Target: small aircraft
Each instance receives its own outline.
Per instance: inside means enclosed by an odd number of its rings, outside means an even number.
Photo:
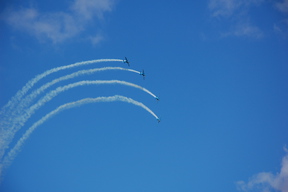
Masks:
[[[161,119],[160,121],[160,118],[157,118],[158,123],[160,123]]]
[[[126,56],[124,60],[123,61],[123,62],[128,64],[128,66],[130,66],[130,62],[128,60]]]
[[[156,96],[155,98],[158,102],[160,100],[159,97]]]
[[[145,79],[145,75],[146,76],[144,72],[144,71],[143,69],[141,73],[140,71],[140,75],[144,76],[143,77],[143,79]]]

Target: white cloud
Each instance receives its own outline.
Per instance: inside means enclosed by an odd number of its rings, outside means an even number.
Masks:
[[[279,3],[281,2],[276,3],[275,5],[278,10],[284,13],[288,13],[288,0],[283,0],[283,2]]]
[[[260,38],[264,36],[264,34],[260,28],[250,22],[250,18],[249,9],[253,6],[258,6],[265,0],[210,0],[208,6],[208,7],[211,12],[212,17],[217,17],[220,21],[225,22],[229,25],[228,29],[223,30],[226,32],[221,32],[222,36],[226,37],[227,36],[238,36],[236,37],[244,36],[254,38]]]
[[[91,19],[95,14],[98,18],[102,18],[104,12],[110,11],[112,10],[113,2],[110,0],[75,0],[74,4],[71,7],[72,10],[80,16],[84,18],[86,20]]]
[[[282,20],[275,22],[274,27],[274,29],[275,33],[279,35],[285,39],[287,39],[288,37],[288,16],[287,18],[288,10],[288,0],[283,0],[278,2],[277,2],[274,4],[276,8],[279,12],[283,13]]]
[[[264,33],[257,27],[252,25],[247,22],[246,23],[236,24],[231,31],[224,33],[221,34],[224,36],[235,36],[239,37],[243,36],[250,37],[258,39],[263,37],[264,35]]]
[[[287,154],[283,157],[282,162],[282,166],[280,172],[280,173],[273,174],[268,172],[265,172],[259,173],[250,178],[248,182],[246,183],[243,181],[237,181],[238,189],[241,191],[247,192],[256,190],[260,192],[271,192],[276,190],[282,192],[288,192],[288,154]],[[287,149],[285,149],[286,151],[287,153]]]
[[[82,29],[82,25],[77,25],[77,21],[71,15],[64,13],[60,13],[40,14],[37,10],[33,8],[24,9],[17,11],[10,12],[8,16],[10,16],[6,20],[9,24],[15,28],[20,30],[25,31],[38,38],[39,39],[46,38],[51,39],[55,43],[57,43],[74,36],[79,33]]]
[[[20,10],[10,10],[6,11],[5,15],[5,19],[10,25],[16,29],[27,32],[31,35],[41,40],[49,39],[54,43],[58,43],[76,36],[87,29],[88,23],[92,21],[96,17],[99,19],[103,19],[103,13],[112,10],[113,0],[75,0],[70,7],[70,12],[60,12],[40,13],[37,9],[33,8],[24,8]],[[95,44],[95,41],[91,42]]]
[[[102,35],[98,34],[94,36],[90,36],[89,38],[93,45],[95,45],[104,40],[104,37]]]
[[[257,5],[261,4],[264,0],[210,0],[208,7],[213,12],[212,15],[216,17],[217,16],[231,16],[237,12],[242,10],[242,11],[247,9],[251,6],[253,5]]]
[[[241,5],[241,1],[233,0],[210,0],[209,4],[209,8],[213,13],[212,15],[216,17],[217,16],[229,16]]]

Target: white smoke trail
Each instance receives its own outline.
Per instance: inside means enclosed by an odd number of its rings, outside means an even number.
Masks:
[[[7,122],[11,122],[15,119],[11,118],[15,116],[10,113],[16,112],[14,110],[18,103],[22,98],[38,81],[47,76],[53,73],[63,70],[80,66],[85,65],[102,62],[123,62],[123,60],[119,59],[97,59],[99,60],[94,60],[79,62],[69,65],[58,67],[48,70],[43,73],[38,75],[34,78],[27,82],[25,86],[20,90],[17,92],[15,96],[10,99],[10,100],[0,111],[0,137],[3,138],[10,132],[10,124]],[[0,140],[0,160],[3,155],[6,148],[7,148],[7,144],[5,147],[5,143],[4,139]]]
[[[66,91],[70,89],[78,86],[89,85],[110,84],[119,84],[128,86],[136,88],[141,90],[153,96],[151,92],[144,88],[138,85],[124,81],[114,80],[95,80],[93,81],[81,81],[74,83],[69,84],[65,86],[59,87],[49,92],[36,103],[27,110],[22,112],[19,116],[15,115],[17,116],[12,117],[12,122],[10,123],[11,127],[10,126],[9,131],[5,132],[6,133],[2,135],[2,139],[5,143],[3,144],[2,148],[7,148],[8,145],[12,140],[17,131],[21,129],[29,118],[34,114],[36,110],[37,110],[46,103],[52,99],[60,93]],[[4,154],[4,150],[3,150],[0,155],[0,160],[2,155]]]
[[[130,103],[135,105],[141,107],[147,111],[157,119],[158,119],[157,115],[155,113],[142,103],[134,100],[133,99],[118,95],[107,97],[88,98],[69,103],[67,103],[58,107],[58,108],[47,114],[31,126],[25,133],[18,141],[14,147],[8,153],[5,157],[3,161],[2,166],[3,168],[7,168],[12,162],[21,148],[21,147],[24,143],[29,137],[36,128],[42,124],[51,117],[55,115],[61,111],[85,104],[93,103],[98,102],[109,102],[120,101]]]
[[[48,70],[43,73],[38,75],[34,78],[27,82],[25,86],[20,90],[19,90],[13,98],[4,106],[0,112],[0,116],[8,115],[7,109],[8,110],[12,110],[14,107],[20,100],[38,81],[47,76],[53,73],[63,70],[80,66],[85,65],[102,62],[123,62],[123,60],[119,59],[97,59],[99,60],[94,60],[79,62],[72,64],[64,66],[58,67]],[[0,124],[1,126],[1,121]]]
[[[68,90],[72,88],[74,88],[78,86],[89,85],[109,84],[119,84],[133,87],[141,90],[149,94],[154,97],[154,94],[152,93],[148,90],[140,86],[129,82],[117,80],[95,80],[89,81],[85,80],[87,81],[81,81],[74,83],[69,84],[61,87],[56,88],[56,89],[51,91],[47,94],[35,104],[28,109],[28,111],[26,111],[24,116],[28,117],[29,118],[33,113],[47,102],[54,98],[56,96],[60,93]],[[22,124],[27,120],[23,121],[19,124]],[[20,119],[24,118],[23,117],[19,118]]]
[[[34,99],[40,94],[44,92],[45,90],[53,85],[62,81],[77,77],[83,75],[94,74],[92,73],[108,70],[120,70],[132,72],[139,74],[140,74],[140,72],[132,69],[130,69],[119,67],[104,67],[102,68],[97,68],[85,70],[81,70],[73,73],[53,80],[47,83],[31,93],[22,100],[21,101],[19,105],[16,109],[12,114],[11,116],[14,116],[24,111],[23,110],[23,109],[30,105],[33,100]]]
[[[25,113],[24,111],[25,114],[20,117],[18,117],[18,121],[17,123],[21,126],[25,125],[24,124],[35,112],[37,110],[46,103],[52,99],[60,93],[79,86],[88,85],[110,84],[119,84],[128,86],[136,88],[141,90],[153,96],[155,95],[148,90],[140,86],[129,82],[117,80],[93,80],[91,81],[81,81],[74,83],[69,84],[61,87],[59,87],[53,90],[48,93],[35,104],[29,108]],[[13,118],[16,119],[16,118],[17,117]],[[17,128],[16,131],[18,131]]]

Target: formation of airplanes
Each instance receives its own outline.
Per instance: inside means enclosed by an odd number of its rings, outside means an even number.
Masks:
[[[127,58],[126,56],[123,60],[123,63],[127,63],[127,64],[130,68],[130,63],[128,59]],[[146,77],[144,70],[144,68],[139,74],[143,76],[143,79],[145,79],[145,75]],[[160,100],[159,97],[156,96],[155,98],[158,102]],[[162,120],[158,118],[157,118],[158,123]]]

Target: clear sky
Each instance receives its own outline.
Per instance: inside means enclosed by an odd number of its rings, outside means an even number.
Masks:
[[[58,87],[84,80],[120,80],[130,82],[146,88],[160,98],[158,102],[148,94],[138,89],[121,85],[91,85],[76,87],[61,93],[39,109],[14,136],[5,155],[34,123],[61,105],[81,99],[105,96],[122,95],[143,103],[161,118],[160,123],[150,114],[140,107],[125,102],[98,103],[88,104],[63,111],[46,121],[36,129],[26,142],[10,166],[2,173],[1,192],[91,191],[96,192],[129,192],[140,191],[147,192],[200,191],[204,192],[219,191],[288,191],[288,87],[288,0],[212,0],[196,1],[160,0],[156,1],[110,0],[67,0],[63,1],[25,0],[2,0],[0,6],[0,106],[4,107],[16,93],[31,79],[49,69],[78,62],[97,59],[122,59],[126,56],[130,62],[130,68],[138,71],[145,70],[146,76],[145,80],[138,74],[125,71],[104,71],[82,76],[57,83],[36,98],[33,104],[47,93]],[[57,78],[81,70],[103,67],[128,67],[124,62],[103,62],[60,71],[41,79],[28,93]],[[7,121],[13,122],[17,120],[17,115],[13,115],[7,120],[3,112],[1,118],[1,145],[5,139]]]

